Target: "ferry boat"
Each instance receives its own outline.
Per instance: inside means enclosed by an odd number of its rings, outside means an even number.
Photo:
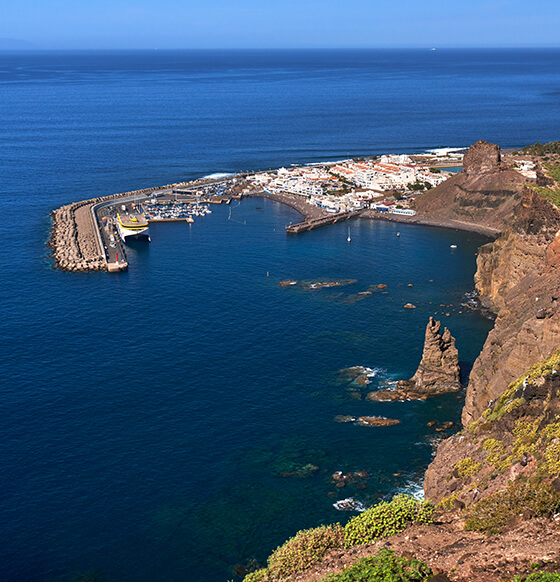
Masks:
[[[149,225],[144,215],[137,213],[130,213],[123,215],[117,214],[116,225],[120,236],[123,242],[127,242],[132,239],[137,240],[146,240],[150,241],[149,232]]]

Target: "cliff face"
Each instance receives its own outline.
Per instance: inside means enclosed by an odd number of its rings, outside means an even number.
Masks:
[[[470,147],[464,158],[463,171],[447,180],[442,184],[419,197],[416,203],[416,209],[419,217],[445,221],[454,220],[460,223],[475,223],[501,231],[511,220],[514,208],[520,199],[527,179],[502,163],[499,146],[480,141]]]
[[[475,283],[483,303],[495,311],[498,317],[494,328],[489,334],[481,353],[475,362],[470,377],[462,419],[465,426],[476,419],[486,407],[489,401],[498,397],[510,383],[533,364],[547,357],[560,346],[560,327],[559,300],[560,280],[556,280],[559,262],[560,238],[556,235],[560,230],[560,211],[539,195],[526,188],[522,201],[514,211],[513,226],[494,242],[481,248],[478,256]]]
[[[560,470],[560,441],[546,442],[537,438],[540,433],[555,432],[556,428],[547,430],[548,425],[560,426],[560,388],[559,384],[560,354],[555,354],[560,346],[560,210],[526,186],[516,198],[507,226],[495,241],[482,247],[479,251],[475,284],[483,304],[497,314],[495,326],[489,335],[470,375],[462,417],[465,431],[440,444],[435,458],[425,475],[425,492],[427,497],[437,502],[445,498],[458,499],[461,505],[467,505],[505,487],[508,481],[518,475],[534,475],[540,458],[545,458],[550,445],[557,458],[556,469]],[[476,162],[485,171],[479,178],[492,173],[500,161],[495,151],[490,150],[489,160]],[[536,374],[530,368],[543,361],[552,362],[542,375],[542,363]],[[525,448],[526,442],[532,446],[531,450]],[[525,433],[531,427],[531,436]]]
[[[538,475],[542,483],[549,482],[556,490],[560,490],[560,349],[551,357],[527,370],[514,382],[473,422],[463,432],[448,439],[440,445],[435,459],[426,472],[424,487],[427,498],[451,508],[462,508],[505,489],[508,483],[518,477]]]

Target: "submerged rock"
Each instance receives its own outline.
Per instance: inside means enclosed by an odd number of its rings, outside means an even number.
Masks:
[[[351,497],[335,502],[333,505],[334,508],[340,511],[354,511],[363,512],[367,509],[361,502]]]
[[[363,426],[375,427],[388,426],[399,424],[401,422],[397,419],[390,419],[385,417],[369,416],[362,416],[357,418],[356,424]]]

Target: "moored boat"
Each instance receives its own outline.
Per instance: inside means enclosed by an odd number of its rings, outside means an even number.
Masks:
[[[127,242],[131,240],[146,240],[150,241],[149,232],[149,226],[147,221],[143,214],[135,213],[130,213],[123,215],[117,214],[116,221],[117,229],[123,242]]]

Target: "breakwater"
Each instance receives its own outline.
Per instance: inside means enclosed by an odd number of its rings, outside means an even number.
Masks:
[[[125,198],[144,197],[163,190],[186,186],[188,183],[181,183],[149,188],[90,199],[66,205],[52,211],[52,224],[50,238],[48,244],[51,248],[55,266],[61,270],[82,272],[95,271],[107,271],[114,270],[113,264],[108,260],[108,256],[100,235],[99,225],[93,208],[100,204],[109,203]],[[126,266],[126,262],[121,262],[121,268]]]

